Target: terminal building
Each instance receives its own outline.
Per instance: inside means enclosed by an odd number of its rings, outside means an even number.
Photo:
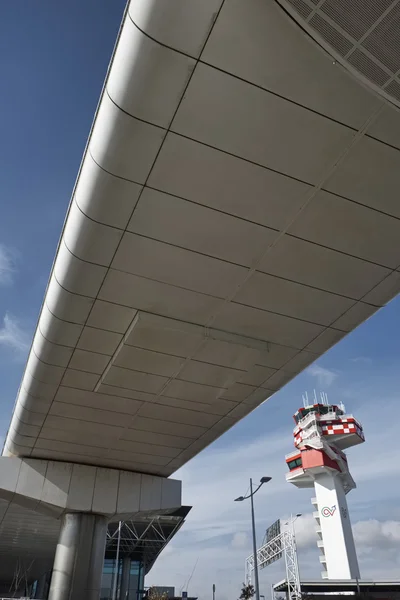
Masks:
[[[183,506],[175,510],[155,512],[134,520],[112,523],[108,526],[101,580],[100,600],[138,600],[146,596],[145,577],[164,548],[181,527],[191,508]],[[56,549],[60,526],[60,521],[50,518],[40,517],[35,513],[28,510],[23,511],[23,517],[14,509],[9,517],[14,527],[19,519],[19,537],[25,536],[25,545],[18,537],[13,543],[7,534],[7,528],[0,527],[0,536],[4,541],[4,535],[10,544],[8,556],[1,556],[0,571],[4,578],[8,577],[9,581],[0,588],[0,597],[26,597],[44,600],[48,598],[53,567],[54,554]],[[13,545],[18,545],[18,551],[14,552]],[[32,534],[32,542],[29,549],[30,536]]]

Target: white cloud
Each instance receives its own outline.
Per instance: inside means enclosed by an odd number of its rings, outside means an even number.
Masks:
[[[350,358],[351,362],[365,364],[365,365],[369,365],[373,362],[371,358],[363,356],[360,356],[356,357],[351,359]]]
[[[400,521],[387,521],[381,522],[375,519],[371,519],[366,521],[359,521],[353,528],[355,541],[359,549],[359,553],[368,552],[372,549],[381,548],[389,550],[391,549],[400,547]]]
[[[0,345],[13,351],[18,356],[25,356],[29,348],[29,336],[21,327],[17,319],[7,312],[3,320],[3,325],[0,329]]]
[[[375,519],[364,520],[357,522],[353,527],[353,531],[359,559],[361,573],[364,577],[375,578],[393,578],[398,579],[398,574],[400,566],[400,521],[391,520],[383,521],[379,521]]]
[[[338,375],[336,372],[320,366],[315,364],[307,368],[306,372],[313,377],[317,379],[319,385],[322,386],[329,387],[337,379]]]
[[[294,525],[295,527],[296,541],[299,549],[303,548],[316,547],[317,540],[316,531],[316,522],[314,518],[311,513],[303,515],[297,519]]]
[[[13,257],[11,253],[4,245],[0,244],[0,284],[7,285],[11,283],[13,275],[15,270]]]
[[[360,558],[364,555],[374,552],[379,548],[387,550],[393,550],[393,548],[400,548],[400,521],[391,520],[385,521],[380,521],[376,519],[370,519],[366,520],[361,520],[355,523],[352,528],[358,555]],[[297,545],[300,553],[304,550],[311,548],[316,547],[317,538],[316,531],[316,522],[311,512],[303,515],[294,522]],[[282,524],[283,529],[286,525],[283,519]]]
[[[249,542],[248,535],[246,532],[239,532],[235,533],[232,540],[231,545],[234,548],[241,548],[248,547]]]

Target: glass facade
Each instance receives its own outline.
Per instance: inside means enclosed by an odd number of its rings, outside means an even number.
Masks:
[[[123,598],[120,597],[120,591],[122,576],[123,558],[118,559],[118,565],[116,565],[116,559],[112,558],[106,558],[104,562],[100,600],[112,600],[113,596],[113,592],[116,579],[116,600],[139,600],[142,596],[144,584],[144,570],[141,562],[132,560],[130,564],[130,574],[129,579],[128,594]]]
[[[142,597],[144,586],[144,571],[142,563],[138,561],[131,561],[130,575],[129,588],[129,594],[128,596],[129,600],[138,600]],[[125,598],[120,600],[126,600]]]

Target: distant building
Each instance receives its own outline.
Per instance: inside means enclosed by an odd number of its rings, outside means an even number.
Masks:
[[[197,597],[189,596],[188,597],[187,592],[182,591],[181,595],[175,595],[175,587],[169,586],[153,586],[153,590],[154,589],[158,592],[161,597],[162,594],[166,594],[166,597],[170,600],[198,600],[198,598]]]

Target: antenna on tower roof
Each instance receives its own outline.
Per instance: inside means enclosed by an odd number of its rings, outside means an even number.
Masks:
[[[314,394],[314,404],[318,404],[317,396],[316,391],[315,389],[313,390]]]
[[[306,398],[306,405],[304,406],[309,406],[308,394],[306,390],[305,394]]]
[[[322,402],[324,405],[328,405],[328,397],[326,393],[325,392],[321,392],[321,398]]]

